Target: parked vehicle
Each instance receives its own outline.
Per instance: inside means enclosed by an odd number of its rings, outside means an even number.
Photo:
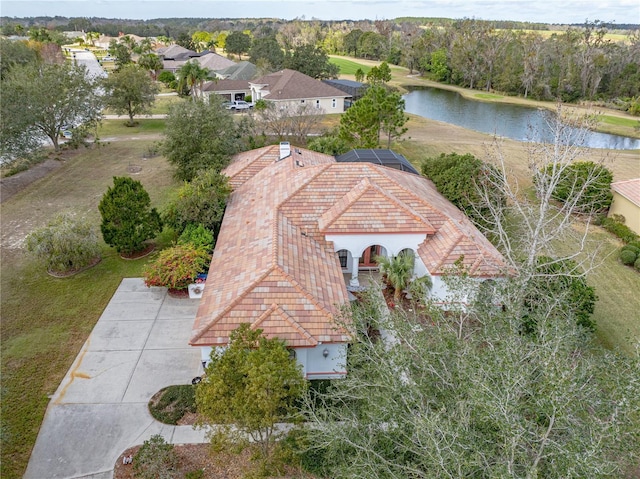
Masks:
[[[233,101],[225,103],[225,107],[226,109],[235,110],[244,110],[248,109],[253,108],[253,104],[249,103],[245,101],[235,100],[237,101]]]

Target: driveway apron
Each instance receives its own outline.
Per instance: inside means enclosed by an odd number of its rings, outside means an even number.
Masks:
[[[174,384],[189,384],[192,377],[201,374],[200,351],[187,345],[199,300],[177,299],[169,297],[165,288],[147,288],[141,278],[125,278],[121,283],[49,404],[24,477],[28,479],[61,478],[112,478],[115,461],[126,448],[142,443],[156,433],[162,434],[167,441],[175,444],[205,442],[205,433],[190,426],[168,426],[155,421],[149,413],[147,405],[150,398],[163,387]]]

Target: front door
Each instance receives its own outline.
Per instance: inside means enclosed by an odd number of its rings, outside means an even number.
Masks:
[[[370,268],[377,267],[377,263],[375,260],[376,256],[381,255],[381,245],[373,245],[366,249],[365,249],[359,260],[359,267]]]

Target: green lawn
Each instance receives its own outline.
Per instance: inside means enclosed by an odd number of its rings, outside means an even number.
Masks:
[[[156,99],[152,108],[152,114],[168,114],[170,107],[174,104],[183,102],[189,100],[184,97],[180,97],[176,95],[170,96],[156,96]]]
[[[640,118],[635,119],[631,118],[625,118],[616,116],[608,115],[599,115],[598,120],[606,124],[618,126],[623,126],[632,128],[636,128],[640,127]]]
[[[340,67],[340,75],[354,75],[358,69],[361,69],[364,73],[366,75],[372,67],[354,61],[341,58],[330,57],[329,60],[331,63],[336,65]]]
[[[23,475],[50,396],[54,393],[112,295],[123,277],[140,277],[143,266],[149,258],[132,261],[121,260],[114,250],[104,245],[103,261],[95,267],[70,278],[60,279],[51,277],[16,245],[30,231],[45,224],[58,211],[70,211],[88,218],[99,226],[98,203],[115,176],[129,175],[141,181],[150,194],[154,206],[162,207],[176,186],[172,178],[172,171],[163,156],[143,160],[143,154],[153,142],[147,141],[126,142],[122,141],[82,152],[67,159],[62,167],[4,202],[0,207],[3,221],[1,260],[2,321],[1,325],[2,399],[1,423],[2,427],[2,478],[19,478]],[[141,169],[135,174],[129,174],[132,164]]]
[[[487,100],[494,99],[500,99],[505,97],[501,95],[492,94],[488,93],[479,93],[474,95],[475,98],[482,99],[489,99]]]
[[[126,126],[127,117],[126,119],[112,120],[103,120],[98,129],[98,134],[99,138],[103,138],[117,136],[134,136],[142,134],[158,134],[163,132],[165,128],[165,120],[159,119],[135,119],[139,123],[133,127]]]

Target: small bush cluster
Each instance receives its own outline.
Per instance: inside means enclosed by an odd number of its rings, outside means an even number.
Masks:
[[[613,217],[600,217],[596,223],[622,240],[627,244],[619,250],[618,257],[621,262],[625,265],[633,267],[640,272],[640,236],[624,224],[624,217],[617,215],[613,215]]]
[[[187,225],[187,226],[178,239],[178,244],[183,245],[189,244],[199,249],[201,249],[209,253],[212,252],[214,244],[214,235],[212,231],[201,224],[196,225],[191,223]]]
[[[186,289],[190,283],[194,282],[198,274],[204,271],[210,258],[209,253],[190,244],[178,244],[161,252],[155,261],[147,265],[143,273],[146,286],[160,286],[167,287],[171,289]]]
[[[56,216],[44,227],[29,234],[26,239],[26,248],[44,263],[48,271],[58,273],[66,273],[83,268],[91,264],[100,257],[101,249],[99,245],[97,231],[88,221],[74,218],[71,214],[63,213]]]
[[[173,445],[166,442],[160,434],[156,434],[144,443],[135,456],[133,464],[136,478],[145,479],[173,479],[178,477],[178,458]]]
[[[162,390],[161,395],[158,401],[154,403],[150,401],[149,409],[152,416],[157,420],[166,424],[176,425],[181,418],[186,414],[196,412],[195,394],[195,385],[173,385]]]

